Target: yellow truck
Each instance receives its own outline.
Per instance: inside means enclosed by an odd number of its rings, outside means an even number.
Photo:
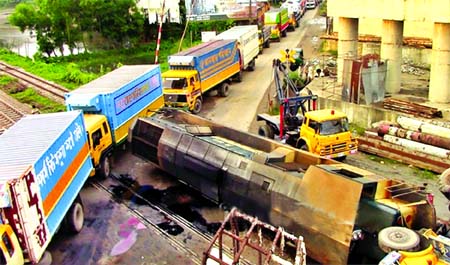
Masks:
[[[168,57],[169,70],[162,74],[163,82],[164,104],[168,107],[176,107],[188,109],[195,114],[199,113],[202,108],[204,93],[213,89],[217,89],[219,95],[225,97],[229,95],[229,86],[233,77],[238,81],[242,81],[242,73],[244,69],[244,59],[238,47],[238,41],[234,39],[232,40],[213,40],[198,45]]]
[[[265,124],[261,125],[258,130],[259,135],[273,139],[277,136],[277,138],[294,147],[311,152],[318,155],[339,160],[344,160],[346,156],[357,152],[357,141],[349,130],[349,123],[346,114],[340,111],[329,109],[321,110],[317,110],[317,96],[311,94],[305,95],[300,95],[302,88],[298,88],[294,82],[290,79],[285,66],[279,60],[275,60],[273,65],[275,83],[280,104],[280,115],[272,115],[265,113],[257,115],[257,121],[264,121]],[[280,74],[284,75],[284,79],[281,79]],[[282,87],[285,83],[287,87]]]
[[[161,73],[159,65],[127,65],[119,68],[90,82],[67,94],[65,99],[68,110],[82,110],[89,141],[89,148],[95,169],[91,174],[92,177],[96,173],[102,177],[106,177],[110,175],[111,163],[110,158],[114,151],[125,142],[128,134],[128,130],[133,121],[138,117],[148,116],[152,114],[163,106],[162,86]]]

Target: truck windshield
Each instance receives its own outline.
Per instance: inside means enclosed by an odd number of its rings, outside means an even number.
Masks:
[[[330,135],[348,131],[349,130],[348,119],[346,118],[339,118],[341,119],[330,120],[321,122],[319,125],[319,134],[322,135]]]
[[[185,88],[187,85],[186,78],[165,78],[163,82],[163,84],[164,88],[168,88],[181,89]]]

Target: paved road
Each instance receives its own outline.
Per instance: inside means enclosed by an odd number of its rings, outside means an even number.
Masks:
[[[302,19],[301,26],[293,32],[288,32],[287,37],[281,39],[281,42],[272,42],[269,49],[264,49],[263,54],[257,57],[255,70],[252,72],[245,71],[243,78],[243,82],[239,83],[234,82],[230,87],[230,94],[227,98],[215,97],[206,97],[204,104],[204,108],[199,115],[240,130],[249,131],[250,127],[256,116],[256,112],[259,104],[265,95],[273,77],[272,70],[272,63],[273,59],[280,58],[280,51],[297,47],[303,40],[309,26],[312,26],[308,23],[316,14],[318,9],[307,11]]]

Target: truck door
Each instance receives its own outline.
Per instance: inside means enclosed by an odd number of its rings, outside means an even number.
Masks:
[[[307,140],[311,152],[313,152],[317,143],[314,137],[316,134],[318,128],[318,124],[316,121],[312,120],[308,117],[303,118],[303,123],[301,127],[301,134],[300,132],[301,137]]]
[[[90,137],[91,138],[90,140],[92,144],[92,150],[91,155],[94,161],[94,165],[99,165],[101,157],[105,150],[106,149],[112,145],[112,142],[108,125],[105,120],[103,123],[102,121],[101,127],[99,127],[92,133]]]

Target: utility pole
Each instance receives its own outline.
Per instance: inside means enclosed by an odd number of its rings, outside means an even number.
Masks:
[[[160,18],[158,32],[157,44],[155,52],[155,64],[158,64],[159,51],[160,47],[161,36],[163,23],[164,15],[165,4],[165,0],[163,0],[162,8]]]

